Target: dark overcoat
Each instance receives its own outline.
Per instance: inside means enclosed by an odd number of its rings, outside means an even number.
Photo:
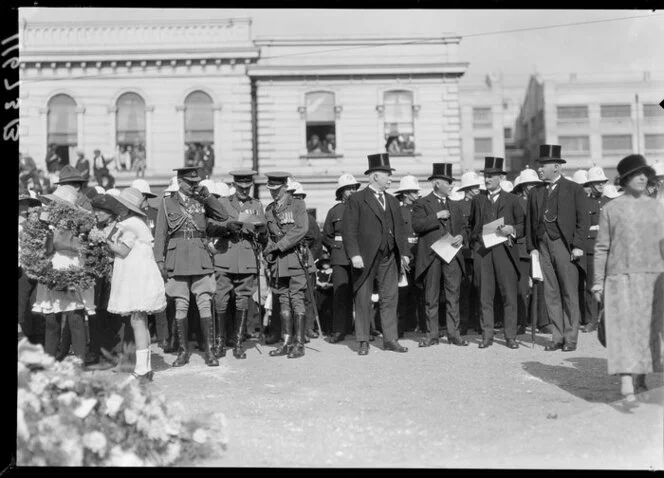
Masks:
[[[329,210],[323,227],[322,242],[330,253],[330,265],[340,265],[345,266],[350,264],[344,245],[342,235],[342,228],[344,213],[346,207],[344,202],[339,202]]]

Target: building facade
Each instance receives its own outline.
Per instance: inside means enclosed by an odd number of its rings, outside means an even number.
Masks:
[[[615,176],[617,163],[625,156],[634,153],[642,154],[651,162],[664,159],[664,111],[658,104],[661,100],[664,89],[664,79],[646,72],[620,78],[612,77],[585,77],[573,74],[565,81],[533,75],[530,79],[517,124],[517,141],[524,151],[524,161],[534,165],[538,155],[540,143],[561,144],[563,157],[567,160],[564,173],[571,175],[576,169],[587,169],[595,165],[603,167],[610,178]]]
[[[289,170],[306,187],[308,205],[316,209],[320,222],[333,203],[337,177],[346,171],[362,177],[369,154],[388,150],[396,170],[395,181],[407,173],[426,179],[434,161],[461,163],[461,146],[458,83],[468,66],[456,58],[460,37],[452,34],[438,38],[253,39],[250,18],[191,20],[174,19],[170,21],[124,20],[120,22],[23,22],[20,27],[20,150],[44,169],[46,157],[54,152],[74,165],[77,149],[91,159],[96,148],[107,158],[113,157],[112,170],[120,187],[137,177],[131,166],[145,163],[145,178],[155,185],[166,185],[174,169],[205,155],[214,157],[213,180],[228,180],[229,169]],[[268,200],[267,190],[259,187],[260,197]]]

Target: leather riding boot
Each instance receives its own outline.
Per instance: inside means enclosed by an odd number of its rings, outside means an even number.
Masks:
[[[226,316],[226,312],[216,311],[214,317],[215,323],[215,331],[213,351],[215,357],[220,358],[224,357],[226,353],[225,343],[226,337],[225,339]]]
[[[233,356],[238,359],[246,359],[246,354],[242,347],[242,342],[244,338],[244,330],[247,323],[248,310],[236,310],[236,316],[235,320],[236,324],[236,328],[234,336],[234,341]]]
[[[295,325],[295,344],[291,350],[288,354],[288,358],[298,358],[304,356],[305,332],[305,314],[295,314],[294,327]]]
[[[282,310],[280,316],[281,316],[281,320],[283,340],[283,344],[278,348],[274,350],[269,352],[269,356],[280,356],[287,355],[292,347],[292,331],[293,327],[292,318],[290,310]]]
[[[178,356],[171,366],[176,367],[182,366],[188,363],[190,356],[190,352],[188,347],[187,334],[188,330],[187,329],[187,318],[182,319],[176,319],[175,321],[179,344]]]
[[[206,366],[219,366],[219,363],[214,353],[213,347],[214,333],[214,322],[212,317],[201,317],[201,329],[203,341],[204,358]]]

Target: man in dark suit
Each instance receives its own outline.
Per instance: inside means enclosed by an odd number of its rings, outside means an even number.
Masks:
[[[464,263],[463,254],[460,249],[448,264],[431,249],[432,244],[447,234],[453,236],[452,246],[460,247],[467,238],[466,224],[460,204],[449,200],[453,180],[451,163],[433,163],[433,174],[428,179],[432,184],[433,189],[432,193],[416,201],[413,208],[413,229],[419,236],[415,273],[417,278],[424,276],[424,285],[428,336],[419,342],[419,347],[427,347],[439,343],[439,329],[438,318],[439,300],[442,280],[445,293],[447,334],[449,343],[460,346],[468,346],[468,341],[462,338],[459,330],[460,324],[459,304],[461,283],[464,272]]]
[[[375,280],[378,284],[380,313],[382,326],[384,349],[402,353],[407,352],[407,348],[398,343],[397,309],[398,301],[398,279],[400,272],[409,268],[410,260],[406,233],[398,201],[391,195],[384,192],[390,186],[392,170],[387,152],[368,156],[369,168],[365,173],[369,179],[368,187],[356,193],[348,199],[342,228],[342,238],[353,267],[353,288],[356,314],[355,323],[356,339],[359,343],[359,355],[367,355],[369,350],[370,323],[373,312],[371,297]]]
[[[578,261],[584,256],[584,250],[589,228],[589,215],[584,213],[587,197],[582,186],[561,176],[561,165],[566,162],[561,156],[561,145],[540,145],[540,156],[538,160],[543,178],[549,185],[531,191],[528,200],[527,225],[527,250],[534,256],[539,256],[544,280],[545,301],[550,322],[553,324],[552,342],[545,347],[545,351],[575,351],[576,347],[580,318],[578,291],[579,272],[577,268]]]
[[[519,255],[516,240],[524,235],[524,213],[515,196],[502,190],[500,184],[505,178],[506,173],[503,169],[504,159],[499,157],[486,157],[484,173],[488,195],[477,195],[471,200],[470,231],[470,242],[476,266],[480,271],[481,324],[483,339],[479,346],[481,348],[489,347],[493,342],[494,326],[494,302],[497,284],[503,303],[504,317],[504,329],[507,348],[518,349],[516,338],[517,326],[517,292],[519,275]],[[503,217],[503,225],[496,230],[497,234],[506,238],[506,241],[487,248],[483,239],[483,226]]]

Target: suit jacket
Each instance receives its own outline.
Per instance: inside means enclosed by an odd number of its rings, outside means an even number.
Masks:
[[[346,207],[345,202],[340,202],[329,210],[323,227],[322,242],[327,248],[330,253],[330,265],[341,265],[345,266],[351,264],[346,252],[342,236],[342,229],[344,213]]]
[[[443,209],[442,204],[438,202],[437,197],[432,193],[415,201],[413,209],[413,229],[420,237],[417,250],[415,271],[416,277],[421,276],[433,261],[437,259],[437,255],[431,248],[432,244],[449,232],[452,236],[462,235],[465,244],[469,238],[461,205],[457,202],[447,199],[446,204],[451,216],[446,220],[437,219],[436,214]],[[464,271],[463,253],[459,250],[454,258],[460,265]]]
[[[575,247],[585,251],[589,227],[589,215],[586,210],[587,196],[581,185],[562,177],[558,181],[558,212],[557,223],[560,229],[563,240],[569,252]],[[539,249],[539,239],[536,234],[539,223],[543,221],[544,207],[548,192],[547,187],[543,186],[534,188],[530,193],[528,200],[528,210],[526,220],[527,248],[529,253],[534,249]]]
[[[380,248],[382,224],[384,212],[370,187],[365,188],[354,194],[347,200],[342,229],[342,236],[348,257],[361,256],[365,266],[353,282],[354,291],[358,290],[366,278]],[[395,254],[399,265],[401,256],[409,256],[406,230],[400,210],[399,200],[388,193],[383,194],[389,207],[394,225]]]
[[[525,217],[522,206],[520,205],[516,196],[501,190],[495,205],[487,195],[478,194],[471,200],[471,213],[468,227],[470,231],[470,245],[472,250],[481,254],[486,250],[482,238],[482,229],[484,225],[500,217],[504,217],[504,224],[513,226],[516,240],[510,238],[505,242],[497,245],[492,248],[505,248],[519,276],[520,276],[519,263],[519,252],[515,241],[524,236]]]

